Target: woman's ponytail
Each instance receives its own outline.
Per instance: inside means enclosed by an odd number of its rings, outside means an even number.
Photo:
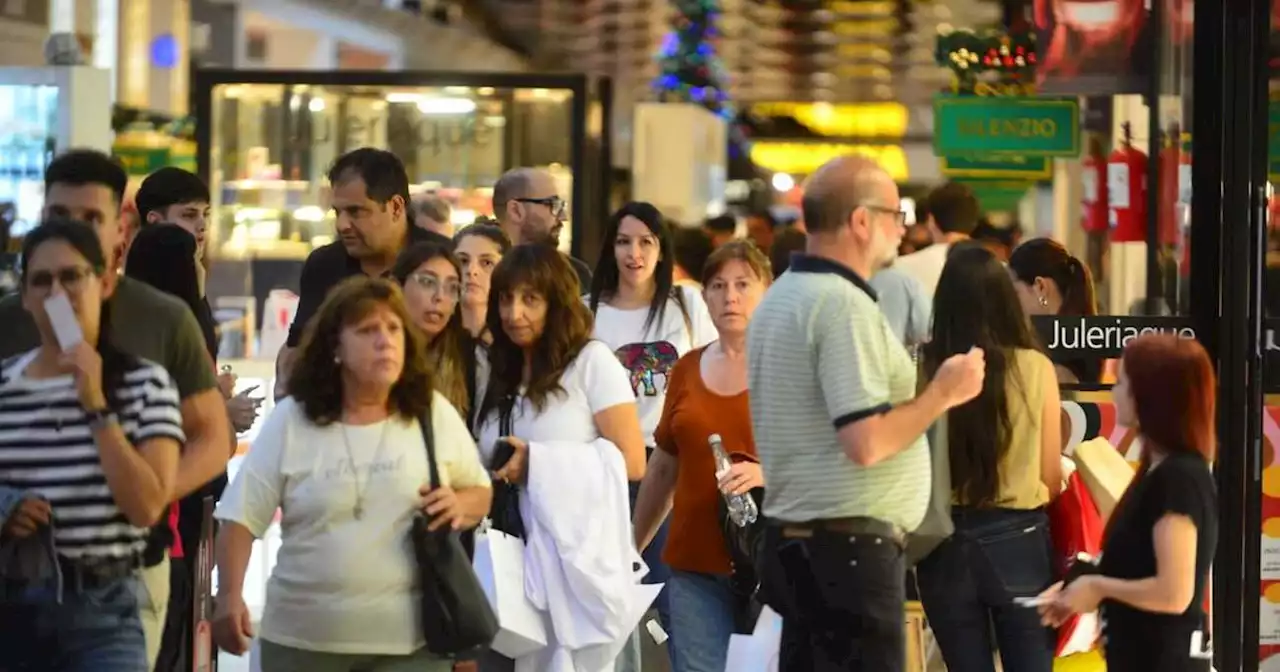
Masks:
[[[120,400],[118,394],[124,385],[126,375],[137,359],[126,354],[117,348],[112,342],[111,302],[105,298],[102,304],[99,321],[99,333],[96,348],[102,362],[102,383],[108,406],[118,412]]]
[[[1063,278],[1059,280],[1063,299],[1060,314],[1067,315],[1092,316],[1097,314],[1096,294],[1092,276],[1088,268],[1076,256],[1068,255],[1066,259],[1066,272]]]

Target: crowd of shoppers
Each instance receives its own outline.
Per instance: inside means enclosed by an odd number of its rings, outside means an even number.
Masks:
[[[1029,323],[1031,314],[1092,315],[1095,290],[1086,268],[1053,241],[1031,240],[1006,251],[979,239],[978,203],[961,185],[945,185],[925,200],[931,243],[900,259],[906,219],[894,181],[869,158],[837,158],[808,178],[800,223],[782,224],[768,212],[676,229],[651,203],[629,202],[607,219],[595,269],[556,250],[566,206],[550,173],[512,169],[493,186],[495,219],[453,231],[441,202],[410,199],[405,168],[391,152],[365,148],[341,156],[329,172],[338,241],[316,249],[303,266],[298,314],[278,361],[279,397],[231,484],[224,477],[235,434],[257,421],[257,403],[216,372],[217,337],[206,295],[208,188],[194,175],[174,168],[155,172],[138,189],[138,228],[120,236],[125,173],[104,154],[76,150],[57,157],[46,172],[46,220],[24,239],[20,293],[0,302],[0,669],[170,671],[192,666],[190,619],[205,499],[216,498],[218,587],[214,640],[232,654],[256,645],[263,670],[561,670],[580,666],[581,632],[565,625],[564,612],[596,614],[591,636],[616,642],[622,652],[602,669],[639,670],[641,628],[618,615],[625,601],[609,577],[632,576],[631,557],[591,549],[613,539],[643,556],[650,581],[666,585],[655,604],[675,672],[721,672],[733,633],[749,632],[761,602],[781,614],[780,671],[904,669],[905,541],[926,515],[933,479],[926,429],[944,416],[954,532],[913,569],[920,597],[949,670],[1053,669],[1053,625],[1101,608],[1111,669],[1208,670],[1203,595],[1216,541],[1212,367],[1196,343],[1151,335],[1130,342],[1117,368],[1116,415],[1142,435],[1143,461],[1106,530],[1104,560],[1092,571],[1058,583],[1045,508],[1062,489],[1059,381],[1097,381],[1097,372],[1069,362],[1054,368]],[[547,651],[516,661],[491,651],[433,652],[424,636],[419,572],[409,533],[420,516],[441,533],[482,529],[485,518],[523,538],[549,626]],[[284,532],[260,627],[253,623],[242,593],[251,546],[277,519]],[[725,507],[736,496],[761,505],[745,552]],[[710,444],[722,445],[729,461],[719,464]]]

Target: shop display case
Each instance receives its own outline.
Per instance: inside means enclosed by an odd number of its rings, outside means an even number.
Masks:
[[[603,221],[608,170],[609,143],[601,131],[608,128],[609,107],[599,85],[583,76],[413,72],[351,72],[198,70],[192,86],[199,174],[208,181],[214,201],[208,246],[212,261],[210,296],[254,296],[260,307],[271,289],[295,290],[300,264],[311,250],[334,239],[334,216],[330,209],[327,171],[338,155],[365,146],[385,148],[400,157],[409,173],[411,193],[433,192],[453,204],[457,226],[491,213],[492,185],[504,171],[521,165],[548,169],[556,178],[568,206],[563,247],[580,256],[596,246],[588,223]]]
[[[46,67],[0,67],[0,203],[10,203],[13,207],[11,234],[16,241],[39,221],[44,202],[44,170],[55,154],[70,148],[86,148],[110,151],[112,137],[110,122],[110,72],[90,67],[50,66]]]

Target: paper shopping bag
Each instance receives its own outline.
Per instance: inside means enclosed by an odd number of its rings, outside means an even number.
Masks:
[[[748,635],[735,634],[731,636],[726,661],[726,670],[737,672],[778,672],[782,627],[782,618],[768,606],[764,606],[752,634]]]
[[[500,628],[491,648],[506,657],[518,658],[545,648],[548,641],[544,617],[527,598],[524,589],[524,546],[521,540],[493,528],[476,537],[473,566],[483,589],[498,619]]]
[[[1102,517],[1104,523],[1108,519],[1122,495],[1134,477],[1134,469],[1116,449],[1105,438],[1096,438],[1082,443],[1076,447],[1073,456],[1080,474]]]
[[[1104,526],[1101,515],[1079,470],[1068,477],[1066,487],[1061,494],[1049,507],[1050,526],[1056,557],[1056,568],[1060,575],[1065,574],[1072,561],[1081,553],[1096,557],[1101,549]],[[1087,652],[1094,649],[1098,634],[1098,614],[1093,613],[1072,616],[1059,628],[1056,655],[1065,656]]]

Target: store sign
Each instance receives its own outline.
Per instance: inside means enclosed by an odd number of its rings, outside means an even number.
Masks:
[[[941,95],[934,99],[934,153],[941,156],[984,154],[1013,154],[1030,157],[1077,157],[1080,152],[1079,102],[1073,99],[960,96]]]
[[[1182,338],[1195,339],[1196,335],[1190,319],[1185,317],[1111,316],[1082,317],[1078,316],[1034,316],[1031,320],[1053,359],[1108,358],[1119,356],[1126,345],[1135,338],[1149,334],[1171,334]]]
[[[1268,171],[1273,182],[1280,178],[1280,101],[1272,100],[1269,105],[1268,126]]]
[[[0,0],[0,19],[15,22],[32,24],[47,27],[49,23],[50,11],[50,0]]]
[[[1052,164],[1050,158],[1007,155],[976,154],[963,156],[944,156],[939,158],[941,171],[946,177],[1037,181],[1052,179]]]
[[[347,116],[340,130],[343,145],[347,147],[368,146],[381,146],[383,132],[385,128],[385,146],[406,149],[412,147],[429,150],[438,155],[447,150],[470,148],[482,149],[490,147],[498,138],[498,129],[490,125],[482,118],[473,115],[445,117],[422,116],[415,119],[382,115],[363,118],[359,116]],[[318,144],[331,142],[335,124],[328,119],[322,119],[316,126],[312,142]]]
[[[138,176],[146,176],[159,169],[170,165],[170,147],[122,146],[118,145],[112,148],[112,153],[121,163],[129,175]]]

